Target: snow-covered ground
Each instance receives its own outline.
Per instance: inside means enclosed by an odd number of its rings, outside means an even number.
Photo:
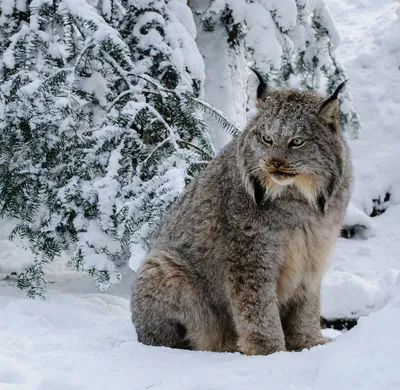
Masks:
[[[283,352],[264,357],[249,357],[238,354],[225,354],[171,350],[167,348],[147,347],[138,343],[130,321],[127,300],[107,294],[93,294],[82,296],[50,293],[46,301],[38,300],[34,301],[15,296],[15,292],[3,289],[0,299],[0,390],[113,390],[159,389],[168,390],[211,390],[272,389],[276,390],[313,389],[333,390],[346,389],[400,389],[400,378],[398,368],[400,341],[398,325],[400,321],[400,290],[392,299],[391,303],[379,312],[361,320],[357,327],[338,338],[331,344],[298,353]]]
[[[356,108],[362,120],[362,138],[351,142],[356,181],[348,220],[367,227],[363,238],[349,240],[339,239],[331,267],[324,280],[322,292],[322,314],[327,317],[363,317],[355,328],[343,334],[330,344],[299,353],[279,353],[265,357],[248,357],[240,355],[182,351],[142,346],[138,343],[129,315],[129,291],[132,278],[124,278],[121,285],[113,287],[107,294],[98,294],[88,278],[67,270],[61,262],[48,268],[49,290],[47,300],[30,300],[14,288],[10,278],[0,282],[0,390],[12,390],[161,389],[231,390],[243,389],[400,389],[398,365],[400,358],[400,276],[400,46],[400,21],[396,13],[399,3],[387,0],[327,0],[342,38],[338,53],[348,72]],[[0,232],[0,280],[32,259],[30,255],[4,238],[11,226],[1,226]],[[391,194],[386,213],[370,219],[373,198],[384,197],[387,191]],[[333,330],[326,330],[330,335],[339,336]]]

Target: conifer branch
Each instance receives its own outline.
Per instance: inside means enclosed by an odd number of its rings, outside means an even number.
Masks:
[[[186,98],[196,104],[196,106],[201,107],[203,110],[208,112],[215,117],[220,124],[223,129],[229,132],[232,136],[237,136],[240,132],[239,128],[227,117],[219,110],[207,103],[184,92]],[[172,94],[179,98],[180,96],[178,92],[163,87],[153,79],[146,75],[135,75],[130,73],[127,75],[131,75],[142,79],[150,83],[156,87],[160,92],[163,91],[167,93]]]
[[[128,88],[131,88],[131,83],[127,76],[131,75],[126,71],[107,53],[103,50],[100,50],[100,52],[109,64],[116,70],[117,70],[121,77],[122,77]]]

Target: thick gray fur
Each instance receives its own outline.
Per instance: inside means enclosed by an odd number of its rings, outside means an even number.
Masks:
[[[250,121],[242,133],[230,143],[188,187],[170,212],[139,271],[132,293],[131,310],[139,341],[149,345],[216,351],[239,351],[246,354],[268,354],[278,351],[303,349],[327,342],[320,332],[320,282],[336,240],[348,202],[352,175],[348,149],[339,128],[339,110],[337,98],[323,105],[324,99],[318,95],[294,90],[264,92],[258,102],[258,112]],[[298,147],[290,143],[295,136],[305,143]]]

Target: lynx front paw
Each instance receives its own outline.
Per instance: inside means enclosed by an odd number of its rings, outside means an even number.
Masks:
[[[298,337],[294,337],[290,340],[287,340],[287,344],[288,350],[293,351],[300,351],[304,349],[309,349],[315,346],[322,345],[331,342],[333,339],[326,337],[322,336],[310,337],[306,337],[299,335]]]
[[[286,350],[285,343],[283,339],[277,338],[269,338],[265,336],[258,334],[251,333],[246,337],[240,338],[239,343],[239,351],[244,354],[249,355],[268,355],[277,352]]]

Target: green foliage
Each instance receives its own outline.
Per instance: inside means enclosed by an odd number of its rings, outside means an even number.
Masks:
[[[0,216],[20,220],[11,237],[20,236],[34,254],[35,262],[18,276],[18,286],[31,297],[44,296],[46,285],[43,267],[65,252],[76,268],[93,276],[101,292],[121,279],[117,266],[121,264],[121,258],[131,257],[131,245],[139,245],[145,249],[168,209],[182,190],[215,154],[201,115],[203,110],[216,116],[224,128],[233,133],[237,131],[223,115],[198,99],[203,80],[194,75],[182,56],[183,70],[176,64],[177,47],[185,45],[189,37],[179,43],[179,36],[170,29],[178,23],[164,1],[149,1],[142,7],[132,0],[128,5],[113,1],[109,9],[89,5],[85,0],[47,0],[37,4],[29,1],[26,12],[14,11],[9,15],[3,15],[0,22],[1,52],[0,73],[3,108],[0,125]]]

